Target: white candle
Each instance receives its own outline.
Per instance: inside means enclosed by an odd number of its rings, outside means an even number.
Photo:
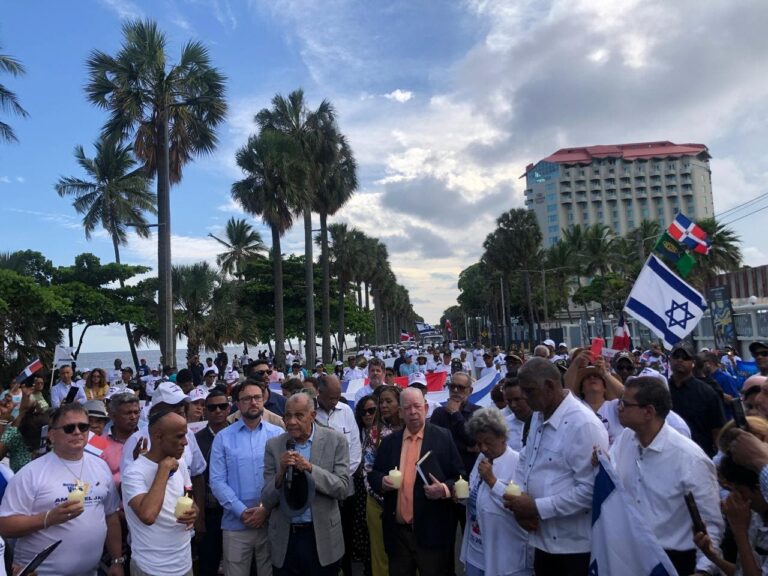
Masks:
[[[402,479],[402,474],[396,466],[395,468],[389,471],[388,477],[391,483],[395,489],[399,489],[401,487]]]
[[[513,481],[510,480],[509,484],[505,490],[505,494],[509,496],[520,496],[522,493],[521,487]]]
[[[67,499],[70,504],[76,502],[84,505],[85,492],[79,487],[77,487],[68,493]]]
[[[459,499],[467,499],[469,496],[469,486],[467,480],[466,482],[461,475],[458,480],[454,484],[454,488],[455,496]]]
[[[179,498],[175,506],[175,517],[179,518],[192,509],[194,503],[192,499],[185,495]]]

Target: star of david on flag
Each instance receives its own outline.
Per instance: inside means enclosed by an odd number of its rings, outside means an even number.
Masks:
[[[651,255],[638,276],[627,301],[624,309],[663,340],[665,347],[670,348],[693,331],[706,310],[706,302],[701,294],[677,276],[656,256]]]

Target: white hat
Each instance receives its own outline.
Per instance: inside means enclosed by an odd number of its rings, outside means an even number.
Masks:
[[[665,376],[659,372],[651,368],[647,367],[642,369],[636,377],[650,377],[656,379],[664,385],[668,390],[669,388],[667,380]],[[631,377],[627,379],[629,380],[635,377]]]
[[[109,399],[114,396],[118,394],[126,393],[130,393],[135,394],[135,391],[127,387],[123,386],[110,386],[106,395],[105,396],[106,399]]]
[[[162,402],[171,405],[176,405],[188,401],[188,397],[178,385],[172,382],[161,382],[156,386],[152,399],[152,407]]]
[[[188,395],[189,402],[193,402],[206,399],[209,393],[207,389],[203,386],[199,386],[192,389]]]
[[[543,341],[543,343],[544,345],[549,346],[554,348],[555,346],[555,342],[551,339],[547,339]]]
[[[218,375],[218,369],[215,367],[208,367],[204,369],[203,375],[204,377],[208,375],[209,373],[213,373],[216,375]]]
[[[565,342],[561,342],[558,346],[558,348],[563,347],[568,348],[567,344]]]
[[[414,353],[410,351],[407,351],[405,354],[405,358],[412,358],[414,355]]]
[[[420,384],[426,387],[427,382],[424,374],[420,372],[415,372],[409,375],[408,386],[412,386],[416,384]]]
[[[92,370],[91,368],[83,367],[84,368],[80,368],[80,370],[81,374],[89,372],[93,371]]]
[[[344,365],[343,362],[339,361],[336,361],[335,364],[335,366],[342,366]]]

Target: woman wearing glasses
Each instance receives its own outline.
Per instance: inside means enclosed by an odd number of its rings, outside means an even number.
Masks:
[[[384,548],[383,533],[381,519],[383,499],[373,491],[367,480],[367,474],[372,470],[378,448],[383,438],[402,428],[403,424],[401,419],[399,405],[400,388],[398,386],[382,385],[376,388],[372,396],[378,399],[375,420],[363,442],[363,455],[362,459],[365,475],[365,483],[367,491],[367,521],[370,544],[371,572],[372,576],[388,576],[389,570],[388,559]]]
[[[105,397],[109,389],[109,384],[104,370],[100,368],[95,368],[89,373],[85,383],[84,390],[87,400],[103,400]]]

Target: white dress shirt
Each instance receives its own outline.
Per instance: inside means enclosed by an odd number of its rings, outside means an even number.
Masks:
[[[481,379],[486,376],[490,374],[494,374],[498,372],[497,367],[493,365],[489,367],[483,366],[483,367],[480,372],[479,378]]]
[[[74,382],[69,385],[64,384],[64,383],[60,381],[51,388],[51,403],[53,408],[58,408],[66,398],[71,388],[74,387],[78,390],[75,397],[74,401],[83,404],[87,401],[84,390],[81,386]]]
[[[683,551],[695,549],[692,531],[692,523],[683,497],[688,491],[693,494],[714,547],[719,547],[724,527],[724,521],[720,509],[719,488],[714,464],[698,445],[665,423],[648,447],[642,448],[633,430],[627,428],[619,435],[610,451],[611,461],[627,492],[664,549]],[[697,570],[713,572],[715,566],[697,550]]]
[[[518,419],[512,411],[507,407],[501,411],[508,425],[507,444],[511,449],[519,453],[523,448],[523,434],[525,426],[525,422]],[[539,414],[535,412],[532,416],[531,423],[529,430],[529,436],[530,434],[530,430],[535,428],[536,424],[536,419]]]
[[[362,457],[362,449],[360,439],[359,431],[353,410],[346,404],[340,401],[330,413],[318,405],[316,416],[316,420],[321,424],[327,426],[336,430],[344,435],[348,443],[349,453],[349,473],[350,479],[360,465]],[[354,494],[354,482],[350,481],[348,495]]]
[[[552,554],[586,553],[590,551],[591,541],[591,522],[594,473],[591,458],[594,445],[606,451],[608,447],[608,435],[604,426],[592,412],[568,391],[565,397],[553,414],[545,422],[537,412],[529,433],[527,444],[521,453],[515,480],[522,485],[523,491],[534,498],[540,518],[539,530],[531,533],[530,542],[532,546]]]

